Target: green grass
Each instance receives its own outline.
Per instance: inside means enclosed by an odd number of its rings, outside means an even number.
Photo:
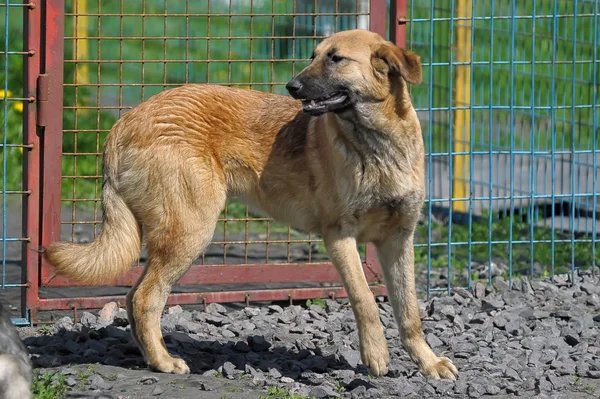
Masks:
[[[55,372],[51,372],[41,373],[37,371],[34,371],[32,390],[35,399],[60,399],[66,396],[67,391],[67,387],[65,384],[65,376],[62,375]]]
[[[472,25],[472,76],[471,105],[487,108],[473,111],[471,133],[475,150],[487,150],[490,143],[494,150],[509,148],[512,140],[515,149],[542,151],[550,150],[552,146],[552,133],[555,133],[554,145],[556,149],[589,149],[600,144],[600,135],[593,141],[593,80],[600,86],[600,70],[593,65],[594,2],[579,2],[576,11],[573,2],[557,2],[556,14],[567,16],[576,12],[579,16],[576,21],[573,17],[544,18],[554,14],[554,1],[538,1],[534,10],[533,1],[503,2],[484,0],[473,2],[473,17],[486,19],[475,19]],[[448,20],[439,20],[431,24],[428,20],[433,12],[434,18],[450,18],[454,7],[451,0],[426,1],[409,3],[409,17],[411,21],[407,29],[407,40],[412,50],[420,54],[424,65],[423,76],[424,84],[412,87],[412,97],[416,108],[427,109],[431,105],[439,110],[431,113],[423,122],[428,148],[434,152],[448,152],[451,148],[452,125],[448,111],[453,102],[453,82],[455,66],[450,67],[450,62],[456,62],[456,53],[450,50],[458,45],[452,34],[453,24]],[[527,108],[515,109],[513,117],[515,127],[511,136],[509,105]],[[511,20],[513,3],[515,16],[536,16],[535,25],[530,17]],[[566,107],[554,109],[554,116],[548,108],[553,105]],[[571,105],[588,105],[588,107],[571,109]],[[491,16],[510,18],[494,19],[492,28]],[[511,70],[510,60],[516,62]],[[511,35],[514,30],[514,48]]]
[[[261,395],[258,399],[310,399],[309,397],[300,395],[296,393],[290,393],[287,389],[279,387],[268,387],[266,395]]]
[[[208,12],[207,2],[169,2],[165,11],[165,0],[146,0],[144,10],[139,2],[105,2],[97,9],[99,2],[88,2],[88,13],[107,13],[101,17],[89,17],[88,35],[90,39],[87,67],[90,87],[73,87],[75,76],[74,49],[74,16],[65,17],[65,62],[63,153],[80,153],[62,158],[62,199],[98,199],[100,195],[101,150],[109,130],[125,109],[95,109],[99,105],[125,108],[136,105],[166,88],[186,82],[213,82],[284,93],[283,84],[269,86],[269,82],[284,83],[305,65],[315,40],[300,38],[293,43],[287,36],[313,35],[310,17],[219,17],[193,16],[188,18],[169,14],[200,14]],[[592,59],[594,17],[586,16],[577,18],[577,30],[574,18],[536,18],[534,25],[531,19],[496,19],[493,26],[490,20],[475,20],[473,27],[473,61],[472,74],[472,105],[487,108],[471,112],[473,149],[499,151],[512,145],[515,149],[545,151],[553,146],[557,149],[591,149],[600,147],[600,134],[593,140],[591,106],[571,109],[570,105],[592,105],[594,88],[591,82],[600,83],[600,69],[584,61]],[[449,262],[461,272],[468,260],[485,261],[497,256],[506,258],[509,250],[513,251],[515,270],[525,271],[533,261],[558,270],[570,263],[573,253],[579,265],[591,265],[591,243],[577,242],[572,248],[570,242],[542,243],[506,245],[488,241],[507,241],[511,232],[514,240],[565,240],[566,234],[537,226],[531,236],[528,225],[514,221],[493,219],[473,223],[472,227],[439,225],[433,226],[433,247],[427,248],[428,227],[419,227],[415,256],[419,264],[431,259],[433,269],[445,269]],[[442,110],[425,113],[422,122],[428,151],[445,152],[451,148],[452,124],[451,116],[453,69],[449,64],[454,59],[451,21],[440,20],[430,23],[432,0],[409,3],[408,42],[422,58],[424,83],[411,88],[414,106],[423,110],[430,106]],[[5,114],[3,100],[0,104],[0,119],[7,120],[6,141],[13,144],[22,143],[21,115],[15,101],[8,101]],[[7,82],[13,98],[22,96],[23,66],[22,55],[9,56],[8,71],[0,70],[0,82]],[[6,148],[2,156],[6,156],[7,190],[17,190],[21,188],[23,156],[18,148]],[[291,13],[294,2],[279,1],[251,7],[249,2],[232,2],[232,13]],[[227,231],[240,232],[246,230],[284,235],[289,229],[279,224],[261,221],[227,222]],[[22,7],[11,7],[8,27],[10,51],[22,51]],[[511,2],[474,1],[474,16],[511,16]],[[554,1],[538,1],[534,11],[532,0],[514,2],[514,13],[520,16],[553,14]],[[227,216],[231,218],[256,217],[237,201],[228,203]],[[451,0],[437,0],[433,12],[434,18],[448,18],[453,7]],[[336,22],[339,29],[352,27],[352,17],[320,17],[316,23]],[[558,15],[573,14],[573,2],[556,2]],[[215,14],[231,12],[225,2],[212,2],[210,12]],[[594,14],[594,2],[579,2],[577,13]],[[354,11],[355,0],[339,0],[340,11]],[[453,246],[449,252],[447,242],[465,242],[469,240],[485,242],[481,244]],[[528,108],[514,110],[515,127],[511,131],[509,105]],[[515,65],[512,71],[508,61],[529,61],[533,59],[537,62]],[[304,234],[291,230],[290,238],[308,238]],[[312,2],[305,2],[301,11],[311,13]],[[252,35],[255,39],[223,39],[229,35],[241,37]],[[127,14],[154,14],[158,16],[119,16],[120,11]],[[73,0],[66,0],[66,11],[73,13]],[[1,40],[6,28],[3,16],[0,20]],[[300,61],[263,62],[272,58],[282,60],[296,59]],[[552,111],[543,108],[551,105],[566,106]],[[90,210],[94,202],[77,205]],[[91,107],[74,111],[74,105]],[[193,40],[174,39],[187,35]],[[326,252],[321,241],[318,251]],[[514,47],[510,38],[514,27]],[[268,39],[274,29],[276,38]],[[123,35],[124,40],[112,40]]]
[[[566,273],[574,257],[576,267],[584,269],[600,264],[600,251],[596,251],[596,258],[592,258],[593,239],[588,235],[575,236],[572,244],[570,234],[545,226],[534,226],[533,235],[529,223],[516,216],[501,218],[495,217],[489,218],[487,211],[480,220],[473,221],[472,226],[455,224],[451,226],[446,224],[432,224],[432,247],[428,246],[429,227],[425,225],[418,226],[416,234],[415,264],[427,264],[428,259],[431,259],[432,271],[446,274],[449,261],[452,266],[453,272],[457,277],[466,270],[469,260],[479,264],[500,259],[508,263],[508,254],[512,252],[513,274],[530,275],[531,264],[538,263],[543,266],[545,272],[550,274],[554,264],[554,273]],[[523,243],[509,245],[512,231],[512,241],[528,241]],[[465,243],[453,246],[449,253],[448,243]],[[470,248],[466,243],[469,242],[481,244],[472,244]]]
[[[326,309],[326,305],[325,301],[319,298],[314,298],[316,299],[308,299],[306,302],[306,306],[307,308],[311,306],[311,305],[315,305],[321,307],[322,309]]]

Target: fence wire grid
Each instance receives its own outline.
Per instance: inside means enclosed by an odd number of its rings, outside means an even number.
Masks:
[[[368,29],[369,1],[314,1],[310,2],[256,1],[182,1],[146,0],[136,2],[75,1],[67,4],[65,19],[65,97],[63,179],[63,222],[71,240],[87,239],[92,226],[96,235],[100,226],[101,152],[106,135],[117,118],[129,109],[161,91],[186,83],[213,83],[285,94],[284,86],[293,75],[307,65],[314,45],[324,37],[340,30],[358,28]],[[234,200],[230,201],[219,222],[213,243],[199,261],[204,264],[323,262],[327,260],[320,238],[272,222],[267,218],[252,214],[245,206]]]
[[[424,62],[424,84],[413,88],[413,102],[420,115],[428,153],[427,181],[429,200],[426,210],[431,222],[420,232],[418,252],[436,286],[429,289],[448,289],[454,284],[470,284],[477,279],[492,280],[496,275],[510,280],[519,275],[534,276],[576,273],[577,268],[588,269],[596,266],[600,259],[597,242],[599,223],[598,169],[600,164],[598,121],[598,87],[600,80],[598,64],[599,16],[598,1],[577,1],[533,0],[504,2],[491,0],[429,1],[409,3],[408,46],[421,55]]]
[[[20,225],[21,200],[26,193],[22,183],[22,169],[23,151],[27,151],[27,146],[23,141],[22,121],[24,104],[29,100],[23,91],[23,57],[29,55],[22,45],[22,26],[23,4],[13,4],[6,1],[0,3],[0,31],[2,35],[0,39],[0,128],[2,135],[0,144],[1,152],[0,168],[2,172],[1,183],[2,231],[0,239],[1,253],[0,276],[0,298],[6,311],[15,316],[17,322],[26,322],[21,313],[19,301],[11,301],[7,299],[20,297],[25,286],[24,271],[21,267],[21,259],[22,243],[29,240]]]
[[[410,88],[426,142],[428,196],[416,235],[415,259],[418,289],[427,294],[498,278],[511,282],[517,276],[568,278],[579,269],[598,269],[600,135],[598,127],[598,110],[600,15],[597,0],[531,0],[502,2],[495,0],[426,0],[421,2],[394,0],[386,2],[390,11],[406,9],[406,47],[420,54],[423,67],[423,83]],[[110,128],[121,115],[158,92],[187,83],[214,83],[286,94],[284,84],[307,64],[313,48],[323,38],[337,31],[355,28],[370,29],[370,0],[301,1],[243,0],[146,0],[136,1],[65,0],[64,77],[61,238],[81,242],[93,240],[101,226],[101,150]],[[23,93],[23,59],[31,56],[23,43],[23,10],[29,4],[6,1],[0,4],[1,50],[0,54],[2,134],[2,268],[0,296],[7,298],[27,286],[20,247],[30,239],[20,224],[20,199],[29,195],[23,184],[23,153],[31,148],[23,139],[22,105],[32,100]],[[260,264],[304,264],[328,262],[320,237],[301,233],[253,213],[233,199],[221,216],[212,244],[198,263],[208,265]]]

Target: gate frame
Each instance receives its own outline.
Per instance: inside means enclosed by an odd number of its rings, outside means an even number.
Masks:
[[[24,142],[32,146],[24,163],[24,183],[30,193],[24,200],[23,217],[29,239],[24,245],[23,254],[27,283],[23,309],[28,309],[31,322],[37,323],[39,310],[73,310],[76,318],[78,309],[99,308],[112,300],[124,306],[124,296],[114,296],[67,298],[39,298],[39,287],[74,287],[82,284],[54,274],[50,265],[41,255],[41,249],[60,238],[61,213],[64,37],[64,0],[29,0],[29,10],[24,13],[25,43],[31,55],[26,61],[24,84],[28,95],[32,100],[24,109]],[[215,284],[242,281],[258,283],[342,282],[332,263],[297,264],[193,265],[178,282]],[[189,304],[204,304],[218,302],[285,301],[325,298],[348,297],[342,286],[322,288],[294,288],[194,293],[178,293],[169,295],[166,305]],[[391,0],[389,18],[386,0],[370,0],[369,29],[392,41],[402,48],[405,44],[405,17],[407,0]],[[370,242],[366,247],[366,260],[362,265],[373,295],[388,296],[374,246]],[[105,286],[132,286],[142,272],[142,267],[134,268],[111,284]]]

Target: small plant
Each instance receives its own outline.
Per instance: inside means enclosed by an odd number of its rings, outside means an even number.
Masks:
[[[311,305],[315,305],[320,307],[324,309],[326,309],[326,305],[325,301],[319,298],[312,299],[314,300],[308,299],[306,302],[306,306],[307,308],[311,306]]]
[[[300,395],[296,393],[290,393],[287,389],[280,387],[268,387],[266,396],[262,394],[258,399],[309,399],[308,397]]]
[[[39,327],[39,332],[43,334],[44,335],[48,335],[51,333],[51,329],[49,325],[45,324],[44,324]]]
[[[342,395],[345,390],[344,383],[341,381],[337,381],[336,384],[336,393],[339,393],[337,394]]]
[[[224,378],[224,376],[222,372],[218,371],[216,371],[214,375],[214,377],[219,378]]]
[[[35,372],[33,378],[32,390],[35,399],[61,399],[67,394],[67,387],[65,383],[65,376],[62,375],[55,372],[51,372],[42,374],[38,372]]]
[[[77,378],[81,386],[83,386],[85,385],[88,378],[90,377],[91,373],[87,372],[81,372],[77,373]]]

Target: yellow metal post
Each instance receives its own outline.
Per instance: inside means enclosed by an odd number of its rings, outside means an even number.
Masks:
[[[463,64],[455,66],[455,87],[454,106],[463,108],[470,106],[470,87],[471,33],[472,0],[457,0],[457,15],[459,19],[456,23],[456,61]],[[470,171],[469,156],[465,154],[453,155],[452,198],[452,210],[468,213],[469,202],[465,200],[453,200],[457,198],[469,198],[469,181]],[[453,153],[465,153],[470,151],[470,109],[454,109]]]
[[[88,25],[87,6],[87,0],[76,0],[75,11],[76,14],[75,19],[75,34],[74,51],[76,63],[75,72],[75,80],[76,84],[83,85],[88,84],[88,65],[78,63],[82,60],[88,60]]]

